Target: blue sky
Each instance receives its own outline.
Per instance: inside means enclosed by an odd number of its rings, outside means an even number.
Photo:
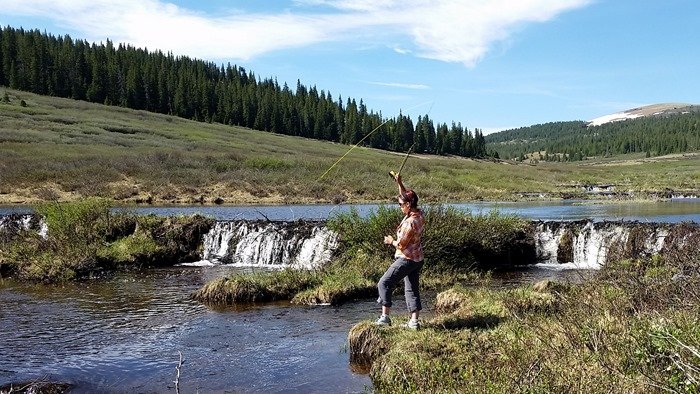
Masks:
[[[248,1],[130,0],[0,0],[0,24],[100,42],[110,40],[225,64],[235,64],[252,71],[260,78],[274,77],[294,88],[298,79],[305,85],[328,91],[335,97],[363,99],[369,108],[389,118],[401,111],[415,119],[426,112],[435,122],[459,122],[467,128],[489,131],[561,120],[585,120],[647,104],[677,102],[700,104],[700,2],[696,0],[253,0]]]

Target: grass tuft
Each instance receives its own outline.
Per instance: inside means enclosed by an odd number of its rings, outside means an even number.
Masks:
[[[233,304],[247,302],[259,302],[291,299],[297,292],[301,291],[318,282],[318,275],[312,271],[304,271],[292,269],[285,269],[280,271],[273,271],[257,272],[249,274],[236,274],[211,281],[192,294],[190,298],[204,303],[221,304]]]

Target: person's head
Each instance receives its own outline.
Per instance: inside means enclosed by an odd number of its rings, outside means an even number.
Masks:
[[[404,193],[398,196],[398,201],[401,208],[403,212],[407,212],[413,209],[416,209],[418,205],[418,196],[413,190],[407,189]]]

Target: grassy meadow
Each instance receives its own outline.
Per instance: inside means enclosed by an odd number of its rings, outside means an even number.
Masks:
[[[201,123],[170,116],[41,95],[0,88],[0,97],[6,94],[10,101],[0,100],[0,204],[31,204],[43,201],[68,201],[91,197],[105,198],[116,203],[188,204],[197,203],[213,204],[352,203],[390,201],[396,192],[387,172],[399,168],[403,154],[359,147],[351,152],[321,180],[320,176],[351,148],[347,145],[280,135],[225,125]],[[483,200],[516,200],[525,198],[521,193],[544,193],[553,198],[582,195],[581,184],[617,184],[620,191],[649,192],[659,192],[667,188],[675,190],[696,190],[700,188],[700,155],[689,154],[649,159],[641,157],[622,157],[571,163],[519,163],[412,154],[403,171],[406,184],[419,191],[422,201],[431,203]]]

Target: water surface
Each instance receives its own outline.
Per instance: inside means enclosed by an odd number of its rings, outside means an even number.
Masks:
[[[602,202],[578,200],[571,200],[536,202],[484,202],[445,204],[476,214],[484,214],[495,210],[505,214],[513,214],[530,220],[578,220],[589,219],[597,221],[612,220],[677,223],[687,221],[700,222],[700,199],[689,198],[687,199],[673,199],[657,202]],[[121,208],[141,214],[154,214],[167,216],[176,215],[187,215],[197,213],[220,220],[252,219],[263,219],[287,221],[300,219],[309,220],[325,220],[337,213],[355,210],[363,217],[378,208],[379,204],[337,205],[320,205],[277,205],[255,206],[184,206],[162,207],[140,206],[132,208]],[[0,216],[12,213],[28,213],[32,210],[27,207],[15,206],[0,206]]]
[[[180,392],[213,391],[242,392],[362,392],[370,383],[368,376],[351,372],[345,347],[348,330],[359,321],[376,315],[376,304],[370,300],[339,307],[291,306],[288,302],[263,304],[244,308],[210,308],[188,299],[189,294],[210,279],[224,274],[222,268],[175,268],[120,274],[111,279],[58,286],[33,285],[4,281],[0,285],[0,353],[3,357],[0,373],[0,385],[44,378],[73,384],[77,393],[108,392],[173,392],[180,351],[184,358],[180,380]]]

